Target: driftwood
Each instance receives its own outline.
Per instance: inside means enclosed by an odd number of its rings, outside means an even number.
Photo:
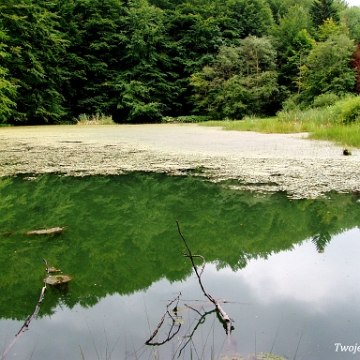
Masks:
[[[57,275],[53,276],[49,274],[56,272],[60,272],[61,270],[54,267],[50,267],[47,262],[45,258],[43,260],[46,266],[46,271],[47,275],[45,279],[43,280],[45,284],[51,285],[54,286],[70,282],[73,278],[71,276],[62,274],[63,275]]]
[[[202,283],[201,276],[205,268],[206,263],[204,257],[200,255],[193,255],[188,245],[186,240],[181,231],[178,221],[176,221],[178,231],[187,249],[188,253],[183,253],[184,257],[189,257],[193,268],[196,275],[198,279],[199,284],[202,290],[204,295],[209,299],[209,301],[213,303],[223,322],[226,330],[226,334],[229,336],[231,334],[232,326],[232,319],[228,315],[223,309],[220,304],[219,300],[213,298],[210,294],[206,292],[204,287]],[[202,267],[200,273],[195,265],[194,258],[201,257],[203,261]]]
[[[24,234],[28,235],[48,235],[52,234],[61,233],[64,229],[64,227],[53,227],[55,228],[44,229],[29,231]]]

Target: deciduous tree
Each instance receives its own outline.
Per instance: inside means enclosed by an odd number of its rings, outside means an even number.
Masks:
[[[314,97],[327,92],[331,92],[340,95],[353,91],[355,83],[355,73],[350,64],[350,60],[351,56],[354,52],[355,47],[354,42],[345,35],[331,37],[324,42],[318,42],[310,52],[303,67],[303,96],[308,101],[312,101]]]

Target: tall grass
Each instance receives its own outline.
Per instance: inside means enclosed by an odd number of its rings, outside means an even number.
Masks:
[[[348,147],[355,147],[360,148],[360,97],[348,97],[337,102],[333,105],[319,108],[312,108],[305,110],[298,110],[282,111],[278,113],[276,117],[266,118],[246,117],[242,120],[238,121],[209,121],[200,125],[207,126],[220,126],[225,130],[254,131],[265,133],[295,133],[308,132],[311,139],[326,140]],[[354,112],[359,116],[349,122],[347,116],[351,113],[353,117]]]
[[[238,121],[209,121],[200,125],[207,126],[221,126],[225,130],[251,131],[255,131],[265,133],[292,133],[309,132],[314,130],[314,124],[310,123],[305,123],[297,121],[287,122],[280,121],[275,117],[273,118],[256,118],[252,119],[248,118]]]
[[[108,115],[96,113],[91,115],[85,114],[80,114],[78,118],[75,120],[77,121],[77,125],[113,125],[115,124],[111,116],[106,116]]]
[[[333,125],[329,127],[321,127],[315,130],[313,133],[309,134],[309,138],[313,139],[322,140],[326,140],[331,141],[339,145],[346,147],[353,147],[360,148],[360,125],[359,121],[348,125],[340,124]]]

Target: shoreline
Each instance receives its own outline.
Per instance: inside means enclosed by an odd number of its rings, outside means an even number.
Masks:
[[[291,198],[317,198],[331,191],[344,192],[360,191],[360,149],[352,149],[352,156],[342,156],[342,148],[325,141],[306,140],[306,134],[263,134],[252,132],[224,131],[217,127],[205,127],[193,124],[156,124],[152,125],[54,125],[30,127],[0,127],[0,177],[14,176],[20,174],[35,174],[55,173],[73,176],[96,175],[118,175],[134,171],[159,172],[171,175],[185,175],[200,176],[212,182],[225,182],[229,188],[262,192],[285,191]]]

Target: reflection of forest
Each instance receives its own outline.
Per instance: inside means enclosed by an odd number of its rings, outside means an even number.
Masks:
[[[248,259],[267,256],[272,253],[290,249],[295,244],[312,237],[315,251],[324,250],[332,235],[360,225],[359,204],[351,194],[331,194],[328,199],[306,200],[291,200],[281,193],[266,195],[235,191],[191,177],[179,178],[156,174],[133,174],[119,177],[62,177],[54,175],[44,176],[32,181],[25,181],[20,177],[0,179],[0,260],[1,318],[22,318],[31,313],[36,302],[45,272],[42,259],[46,258],[50,265],[58,267],[75,278],[65,293],[53,289],[48,292],[40,314],[49,313],[60,302],[70,307],[78,303],[90,307],[107,294],[115,293],[128,294],[149,287],[153,282],[165,277],[171,281],[183,279],[191,273],[191,263],[181,256],[183,245],[176,228],[175,219],[179,222],[193,252],[202,254],[208,262],[217,262],[220,267],[229,266],[236,271],[246,266]],[[55,226],[66,226],[64,233],[50,236],[25,236],[25,231]]]

